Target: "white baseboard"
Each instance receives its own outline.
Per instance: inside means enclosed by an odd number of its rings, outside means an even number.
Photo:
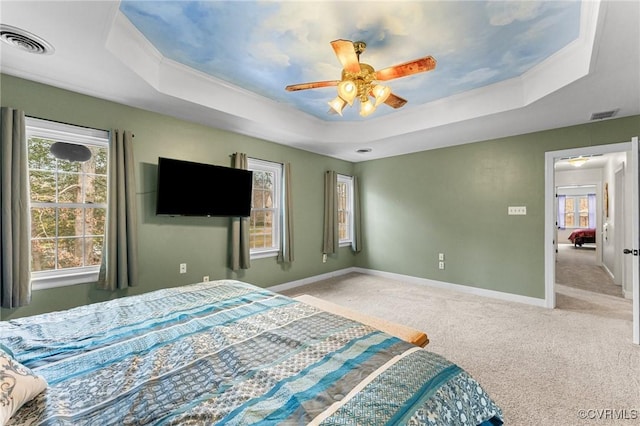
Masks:
[[[547,307],[544,299],[536,298],[480,288],[450,283],[428,279],[376,270],[355,267],[351,267],[328,273],[315,276],[270,287],[267,289],[276,292],[293,289],[294,288],[354,272],[369,275],[382,277],[410,283],[424,285],[432,287],[452,290],[474,295],[502,300],[521,303],[541,307]]]
[[[343,269],[302,279],[268,287],[267,289],[274,292],[279,292],[314,283],[320,281],[332,278],[339,276],[345,275],[352,272],[357,272],[355,268],[352,267]]]
[[[602,267],[605,271],[610,277],[611,279],[615,281],[615,277],[613,273],[603,261],[600,266],[602,266]]]
[[[546,301],[543,299],[536,298],[498,291],[456,284],[434,280],[387,272],[360,268],[355,268],[355,272],[388,278],[396,280],[438,288],[447,289],[469,294],[491,298],[508,301],[521,303],[541,307],[546,307]]]

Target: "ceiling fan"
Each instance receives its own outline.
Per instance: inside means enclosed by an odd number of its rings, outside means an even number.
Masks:
[[[366,43],[362,41],[352,41],[340,39],[330,42],[337,57],[343,67],[341,79],[335,80],[312,82],[290,85],[285,88],[288,92],[326,87],[337,86],[338,96],[329,103],[330,108],[329,112],[341,114],[347,104],[351,106],[356,98],[361,102],[360,115],[365,117],[371,114],[380,104],[384,103],[394,108],[400,108],[406,104],[407,100],[393,94],[388,86],[380,85],[377,81],[385,81],[432,70],[436,67],[436,61],[432,56],[428,56],[400,64],[377,71],[371,66],[360,62],[360,55],[366,48]],[[370,98],[375,99],[372,103]]]

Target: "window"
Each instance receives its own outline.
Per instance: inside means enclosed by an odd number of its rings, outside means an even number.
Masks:
[[[566,228],[595,228],[595,194],[586,194],[584,195],[563,195],[560,200],[564,203],[564,211],[559,205],[559,215],[564,217],[564,221],[560,220],[560,226]]]
[[[108,132],[62,124],[28,117],[26,124],[26,132],[30,188],[31,240],[31,264],[33,288],[40,289],[96,281],[101,260],[107,209],[107,184]],[[68,156],[69,152],[82,152],[89,155],[87,161],[76,161]]]
[[[282,164],[249,158],[248,167],[253,173],[252,204],[249,233],[249,239],[250,251],[252,259],[277,255],[280,249],[280,231],[282,196]]]
[[[339,245],[351,245],[353,238],[353,177],[338,174],[337,179],[338,214],[338,223]]]
[[[589,207],[588,198],[585,194],[584,196],[567,196],[565,199],[565,227],[570,228],[589,228]]]
[[[564,224],[566,228],[589,228],[589,203],[586,195],[584,196],[579,196],[573,197],[567,196],[564,201]]]

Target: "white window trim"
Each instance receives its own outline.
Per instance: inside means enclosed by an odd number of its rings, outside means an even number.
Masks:
[[[31,136],[39,137],[66,142],[73,142],[85,144],[93,144],[101,146],[109,146],[109,132],[104,130],[95,129],[77,126],[30,117],[26,117],[27,139]]]
[[[96,282],[99,274],[100,266],[86,266],[88,267],[74,268],[69,268],[62,270],[37,272],[33,272],[31,280],[32,290],[40,290]]]
[[[250,249],[250,260],[272,257],[277,257],[281,247],[281,241],[280,241],[283,212],[283,204],[282,200],[283,190],[283,169],[282,164],[253,158],[248,158],[248,168],[251,170],[260,170],[274,173],[275,178],[274,187],[274,208],[277,214],[274,217],[274,222],[273,239],[275,247],[267,248],[260,248]]]
[[[353,212],[354,208],[353,187],[353,177],[345,175],[337,174],[337,179],[338,183],[345,183],[347,186],[347,190],[349,219],[348,228],[348,238],[339,240],[339,247],[344,247],[351,246],[353,242],[354,226],[354,216]]]
[[[109,131],[76,126],[30,117],[25,117],[26,141],[33,137],[40,137],[46,139],[64,142],[72,142],[90,145],[109,147]],[[59,270],[32,272],[31,277],[32,291],[96,282],[98,278],[100,266],[95,265],[76,268],[67,268]]]

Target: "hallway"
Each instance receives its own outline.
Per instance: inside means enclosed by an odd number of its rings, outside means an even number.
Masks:
[[[591,245],[585,245],[582,247],[575,247],[571,244],[559,244],[556,265],[556,283],[567,286],[602,294],[623,298],[622,287],[614,283],[611,277],[602,266],[596,265],[596,253],[595,246]]]

